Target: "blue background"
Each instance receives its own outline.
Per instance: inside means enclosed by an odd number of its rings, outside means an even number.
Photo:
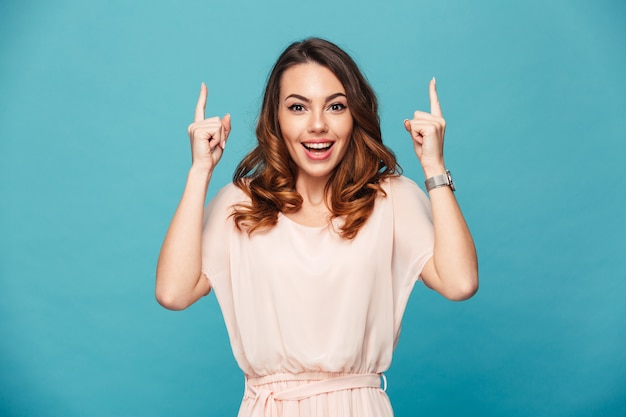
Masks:
[[[266,75],[280,52],[291,42],[312,35],[327,37],[351,52],[379,94],[384,138],[397,153],[406,175],[421,183],[424,179],[401,121],[417,109],[428,109],[427,82],[436,75],[447,128],[445,158],[457,181],[459,199],[475,237],[480,259],[481,291],[470,301],[453,304],[418,284],[410,301],[394,362],[388,374],[390,396],[398,416],[625,416],[626,412],[626,223],[622,202],[626,191],[623,156],[626,149],[626,4],[621,1],[335,1],[295,2],[66,0],[55,2],[29,0],[0,4],[0,416],[235,416],[244,383],[232,357],[222,318],[213,294],[182,313],[166,311],[154,301],[154,272],[160,245],[183,188],[190,162],[187,133],[201,81],[209,85],[208,115],[233,114],[233,133],[209,192],[210,196],[229,181],[236,163],[254,143],[253,131]]]

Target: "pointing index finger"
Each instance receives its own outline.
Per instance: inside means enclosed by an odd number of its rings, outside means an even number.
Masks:
[[[196,107],[195,112],[194,122],[199,122],[205,120],[205,111],[208,93],[208,89],[203,81],[201,88],[199,96]]]
[[[442,117],[442,113],[437,93],[436,88],[436,81],[434,77],[433,77],[429,85],[430,104],[431,108],[431,114],[435,116]]]

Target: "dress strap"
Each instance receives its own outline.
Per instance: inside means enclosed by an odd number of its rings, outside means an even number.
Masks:
[[[302,377],[309,374],[286,375],[283,377],[277,378],[273,376],[257,378],[246,378],[246,392],[244,398],[250,398],[254,400],[253,411],[253,415],[260,417],[278,417],[277,405],[276,401],[297,401],[321,394],[338,391],[365,388],[381,388],[381,378],[384,378],[386,389],[386,379],[383,374],[372,373],[370,374],[342,374],[318,380],[276,392],[263,386],[262,382],[269,380],[268,383],[273,382],[299,380],[305,380],[311,377]]]

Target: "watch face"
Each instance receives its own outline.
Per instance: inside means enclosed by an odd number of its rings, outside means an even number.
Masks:
[[[454,191],[456,190],[451,174],[449,170],[447,170],[446,173],[449,184],[450,187],[452,191]]]

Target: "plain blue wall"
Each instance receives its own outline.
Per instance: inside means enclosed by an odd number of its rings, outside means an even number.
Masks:
[[[398,416],[625,416],[626,412],[626,224],[622,202],[626,194],[624,154],[626,150],[626,7],[623,1],[338,1],[292,2],[70,0],[50,2],[32,0],[0,4],[0,416],[235,416],[244,383],[232,357],[222,319],[213,294],[184,312],[168,312],[157,305],[153,295],[154,270],[162,238],[179,199],[190,162],[186,132],[202,80],[209,84],[208,114],[233,114],[233,132],[209,195],[229,181],[237,161],[249,150],[265,78],[278,53],[292,41],[313,35],[326,37],[347,49],[359,63],[379,95],[385,141],[397,152],[407,175],[421,183],[423,176],[401,122],[417,109],[428,109],[427,82],[436,75],[444,114],[447,119],[446,160],[458,183],[458,196],[475,237],[480,257],[481,290],[470,302],[451,303],[418,284],[410,302],[389,378],[389,393]]]

